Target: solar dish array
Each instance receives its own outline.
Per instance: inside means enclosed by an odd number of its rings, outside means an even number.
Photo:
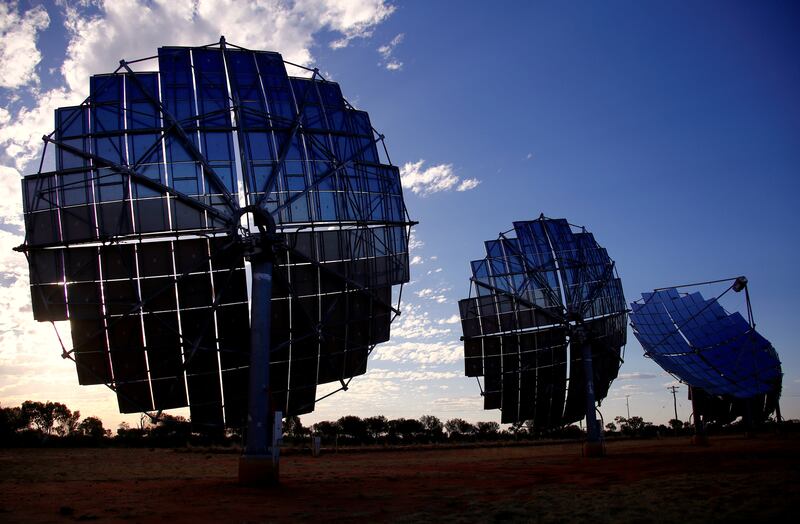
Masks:
[[[339,86],[310,71],[311,78],[289,78],[280,54],[223,46],[196,48],[164,47],[157,52],[158,72],[134,72],[124,66],[112,74],[91,76],[89,98],[80,106],[57,109],[55,131],[47,140],[56,151],[56,171],[27,176],[23,180],[26,233],[25,249],[29,259],[34,318],[41,321],[70,321],[73,347],[65,353],[76,362],[80,384],[107,384],[116,390],[121,412],[150,411],[189,406],[193,423],[202,426],[243,426],[246,417],[249,352],[248,273],[237,234],[251,229],[243,207],[257,204],[272,214],[277,230],[272,307],[271,392],[274,407],[289,416],[313,411],[317,384],[340,381],[342,385],[366,371],[367,357],[374,345],[389,339],[389,325],[398,310],[392,304],[392,286],[409,281],[408,248],[409,225],[397,168],[378,155],[383,137],[374,132],[367,113],[355,109],[343,99]]]
[[[735,398],[744,399],[773,392],[780,388],[782,376],[780,361],[770,342],[763,337],[737,312],[729,315],[715,299],[704,299],[701,293],[681,294],[675,289],[671,288],[643,294],[642,300],[632,303],[631,317],[634,333],[648,356],[654,360],[665,370],[692,387],[701,388],[712,395],[729,395]]]
[[[605,249],[598,245],[592,234],[582,229],[575,231],[565,219],[542,219],[514,223],[513,236],[502,233],[497,240],[485,242],[486,258],[472,262],[472,287],[476,296],[459,301],[463,332],[466,376],[484,377],[484,409],[501,409],[503,423],[531,421],[536,428],[545,429],[579,421],[585,414],[585,381],[580,347],[574,342],[577,323],[582,326],[582,334],[592,351],[596,400],[604,398],[612,381],[617,375],[626,338],[626,308],[620,280]]]

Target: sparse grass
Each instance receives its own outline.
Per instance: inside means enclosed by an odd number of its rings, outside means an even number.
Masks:
[[[435,452],[400,452],[290,456],[281,459],[282,485],[274,489],[242,488],[235,483],[237,456],[223,453],[177,453],[167,450],[127,449],[72,449],[0,450],[0,520],[44,522],[66,520],[146,521],[150,520],[333,521],[356,518],[361,521],[420,522],[568,522],[617,523],[788,521],[800,493],[800,456],[797,436],[746,439],[728,437],[714,439],[710,448],[692,448],[685,439],[611,442],[605,459],[583,459],[575,445],[442,450]]]

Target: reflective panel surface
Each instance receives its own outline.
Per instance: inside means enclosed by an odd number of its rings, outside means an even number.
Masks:
[[[647,355],[659,364],[663,369],[694,388],[700,388],[710,395],[727,395],[740,399],[751,398],[779,390],[782,377],[780,361],[771,343],[758,333],[745,318],[737,312],[730,314],[714,299],[706,299],[699,293],[679,293],[677,289],[670,288],[642,294],[642,299],[632,303],[631,321],[634,333]]]
[[[222,43],[211,47],[161,47],[156,57],[90,78],[90,97],[81,105],[56,110],[56,128],[46,141],[56,169],[24,177],[25,249],[29,261],[34,319],[42,321],[70,321],[72,345],[64,349],[76,363],[80,384],[107,384],[116,390],[121,412],[150,411],[190,406],[192,423],[201,427],[242,426],[245,420],[250,341],[249,266],[242,242],[258,230],[247,205],[266,211],[275,223],[271,345],[272,398],[276,410],[292,415],[313,411],[319,383],[338,382],[344,387],[352,377],[365,373],[368,355],[376,344],[389,340],[389,325],[399,311],[391,289],[409,280],[408,238],[411,224],[404,204],[398,168],[391,164],[366,112],[355,109],[343,97],[339,86],[310,69],[298,78],[289,76],[279,53],[253,51]]]
[[[514,228],[497,239],[485,242],[486,257],[472,262],[471,297],[459,302],[463,332],[466,376],[484,377],[482,389],[485,409],[501,409],[503,423],[529,421],[537,429],[552,428],[580,420],[585,414],[585,381],[581,348],[576,342],[576,331],[580,325],[582,339],[591,346],[596,400],[605,398],[611,382],[617,375],[626,339],[627,314],[620,280],[607,253],[584,228],[574,228],[566,220],[541,217],[536,221],[514,222]]]

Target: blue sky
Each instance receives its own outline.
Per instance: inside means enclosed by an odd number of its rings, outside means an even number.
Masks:
[[[245,3],[122,0],[117,2],[4,2],[0,8],[0,185],[8,197],[0,204],[0,403],[7,406],[29,398],[58,400],[114,424],[122,419],[110,391],[78,387],[73,368],[63,360],[49,326],[36,324],[22,303],[28,300],[24,261],[9,248],[20,243],[18,174],[34,171],[39,137],[53,128],[52,108],[80,101],[88,88],[88,74],[112,71],[119,60],[152,55],[159,45],[202,45],[224,36],[234,44],[282,52],[287,59],[315,66],[341,84],[346,97],[370,114],[374,125],[386,135],[392,161],[403,168],[407,207],[416,221],[412,283],[404,290],[404,314],[389,343],[376,348],[367,376],[355,380],[350,389],[320,403],[307,422],[349,414],[417,417],[428,412],[444,419],[499,420],[499,412],[482,412],[477,383],[462,376],[457,301],[468,293],[469,261],[482,256],[482,242],[510,228],[512,222],[547,215],[587,226],[615,259],[629,301],[653,287],[747,274],[758,328],[775,346],[784,364],[783,416],[800,419],[800,362],[793,334],[796,298],[800,292],[797,276],[800,172],[800,37],[797,32],[800,8],[788,2],[681,2],[461,3],[456,11],[451,2],[303,1],[258,6]],[[631,333],[621,374],[601,409],[606,420],[625,413],[626,394],[633,413],[659,423],[672,418],[671,378],[646,358]],[[686,420],[691,409],[681,386],[678,414]],[[744,307],[742,295],[725,303],[730,308]]]

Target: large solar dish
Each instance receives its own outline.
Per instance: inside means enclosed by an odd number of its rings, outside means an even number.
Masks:
[[[745,400],[749,400],[755,417],[765,417],[776,408],[782,381],[781,363],[772,344],[756,331],[748,299],[748,319],[738,312],[728,313],[717,300],[730,290],[746,290],[747,280],[740,276],[718,297],[707,299],[699,292],[683,293],[677,287],[660,289],[642,294],[642,298],[632,303],[631,324],[635,335],[641,344],[646,355],[679,380],[692,388],[695,399],[709,420],[728,422],[745,413]]]
[[[41,321],[69,321],[72,337],[64,337],[64,356],[75,361],[80,385],[105,384],[116,391],[121,413],[189,407],[192,423],[198,428],[238,427],[246,423],[251,338],[251,262],[255,256],[270,260],[272,279],[268,369],[272,410],[291,416],[313,411],[319,383],[338,383],[341,389],[366,370],[367,358],[374,346],[389,339],[389,324],[399,312],[391,289],[409,280],[408,243],[410,222],[403,199],[400,178],[366,112],[357,110],[343,98],[339,85],[308,69],[305,77],[290,77],[280,53],[242,49],[222,41],[205,47],[162,47],[152,58],[122,63],[113,73],[91,76],[89,97],[79,106],[58,108],[54,131],[45,137],[46,154],[54,154],[54,167],[23,178],[26,241],[20,248],[28,256],[34,319]]]
[[[552,219],[542,216],[538,220],[515,222],[512,229],[485,243],[486,257],[471,263],[472,273],[470,298],[459,301],[463,333],[466,376],[483,377],[482,391],[485,409],[501,409],[503,423],[530,421],[535,429],[542,430],[562,426],[589,416],[594,420],[595,402],[605,397],[622,361],[626,335],[627,314],[621,283],[612,260],[589,231],[571,225],[564,219]]]

